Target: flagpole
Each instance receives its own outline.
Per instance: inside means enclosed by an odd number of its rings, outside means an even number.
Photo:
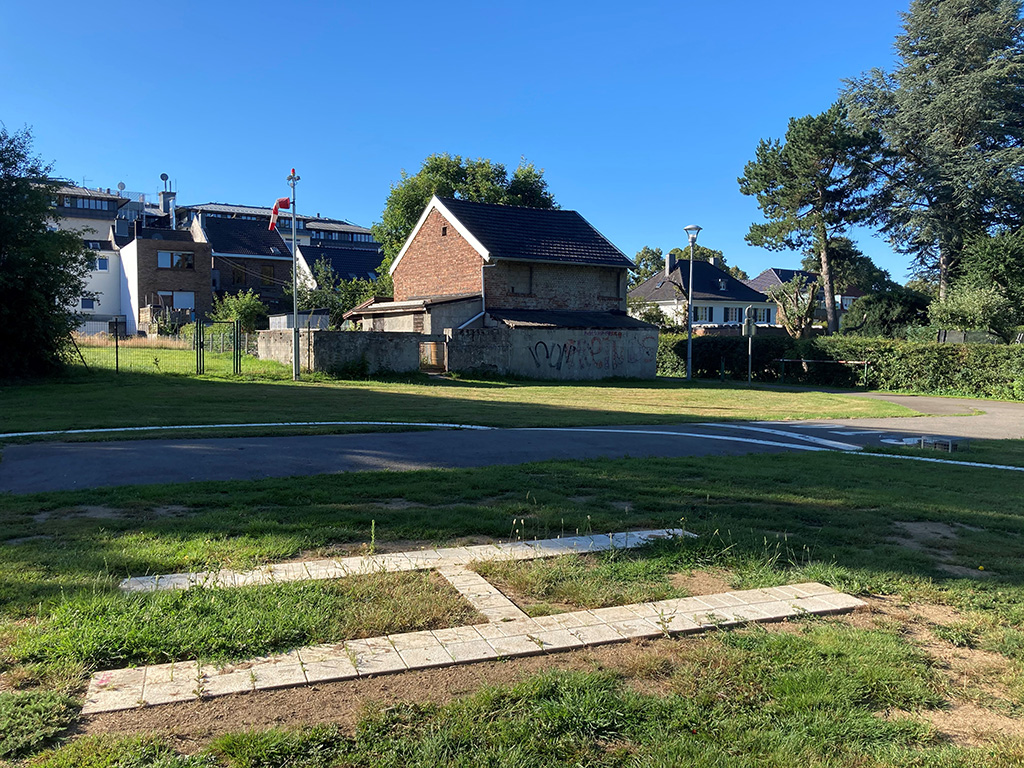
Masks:
[[[287,178],[291,188],[292,248],[292,276],[293,298],[293,381],[298,381],[300,377],[300,341],[298,319],[298,294],[297,271],[296,222],[296,184],[300,179],[292,167],[291,173]]]

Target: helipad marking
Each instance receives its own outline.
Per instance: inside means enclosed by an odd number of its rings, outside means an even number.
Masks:
[[[858,451],[863,448],[858,445],[821,438],[796,432],[747,425],[727,423],[702,423],[700,426],[753,431],[802,440],[833,449],[848,451]]]

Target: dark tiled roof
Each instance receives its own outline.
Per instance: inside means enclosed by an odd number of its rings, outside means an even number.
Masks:
[[[610,328],[645,328],[654,329],[654,326],[623,314],[608,312],[569,311],[551,310],[491,309],[486,312],[493,318],[512,328],[521,327],[589,329]]]
[[[345,222],[334,220],[319,218],[321,219],[312,218],[314,219],[305,219],[305,225],[307,230],[324,231],[334,231],[350,233],[368,234],[372,234],[371,230],[367,228]]]
[[[777,268],[770,268],[765,270],[754,278],[742,282],[754,289],[763,293],[772,287],[790,282],[795,276],[799,275],[810,281],[816,280],[818,275],[809,271]]]
[[[299,244],[298,248],[310,269],[319,261],[326,258],[330,263],[335,274],[344,279],[363,278],[376,278],[376,271],[382,261],[382,255],[375,250],[318,245],[303,245]]]
[[[634,266],[629,259],[575,211],[542,209],[472,202],[450,198],[441,198],[442,203],[480,242],[493,258],[522,259],[626,268]]]
[[[693,265],[694,282],[693,289],[694,300],[714,301],[767,302],[767,297],[710,263],[702,260],[694,260]],[[684,298],[688,289],[689,269],[689,260],[681,260],[669,277],[681,286],[682,293],[670,282],[666,280],[663,269],[630,291],[630,296],[642,298],[648,301],[661,302],[673,301],[678,297]],[[725,290],[721,290],[723,279]],[[663,281],[661,288],[656,287]]]
[[[135,228],[135,237],[140,239],[155,240],[163,240],[179,242],[195,242],[192,234],[187,230],[179,230],[166,228],[152,228],[137,226]]]
[[[290,251],[278,232],[269,230],[267,221],[210,217],[204,222],[204,229],[215,253],[261,256],[290,256]]]

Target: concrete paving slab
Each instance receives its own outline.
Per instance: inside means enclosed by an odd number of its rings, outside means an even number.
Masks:
[[[493,659],[498,657],[498,652],[485,640],[481,639],[473,641],[446,643],[445,649],[457,663],[465,663]]]
[[[401,658],[409,669],[423,669],[434,668],[453,665],[455,661],[444,645],[437,643],[435,647],[417,648],[412,648],[399,651]]]

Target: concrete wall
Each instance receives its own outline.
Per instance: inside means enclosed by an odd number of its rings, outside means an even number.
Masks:
[[[420,342],[434,340],[430,337],[414,333],[334,331],[300,329],[300,365],[303,370],[341,372],[365,367],[365,373],[418,371],[420,367]],[[288,366],[292,365],[292,331],[267,330],[259,332],[258,354],[261,359],[273,360]]]
[[[450,332],[447,352],[448,369],[455,371],[481,371],[499,375],[513,375],[531,378],[567,380],[592,380],[612,377],[655,378],[658,337],[657,329],[519,329],[479,329]]]

